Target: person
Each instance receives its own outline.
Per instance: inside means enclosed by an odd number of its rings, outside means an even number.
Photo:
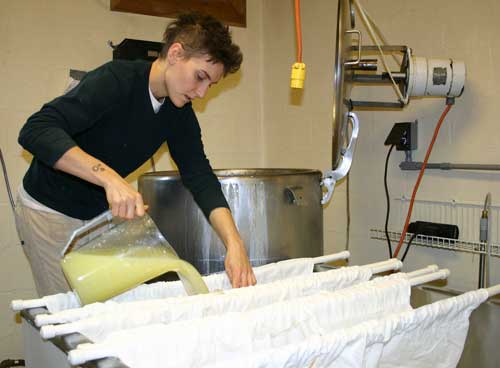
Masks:
[[[239,70],[242,60],[241,50],[232,41],[228,28],[211,16],[191,12],[180,16],[167,26],[164,35],[164,48],[155,62],[114,60],[88,73],[75,88],[49,102],[27,120],[20,132],[18,142],[34,157],[19,189],[16,221],[32,271],[39,296],[67,291],[68,287],[60,266],[60,253],[74,230],[111,207],[112,215],[127,219],[145,215],[145,206],[142,197],[124,178],[148,160],[165,141],[180,172],[183,184],[190,190],[195,200],[226,247],[225,268],[233,287],[253,285],[256,281],[245,248],[217,179],[204,152],[200,128],[191,102],[206,95],[208,89],[228,74]]]

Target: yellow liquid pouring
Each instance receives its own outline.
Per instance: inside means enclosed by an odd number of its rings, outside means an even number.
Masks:
[[[78,295],[83,305],[95,302],[107,300],[166,272],[176,272],[181,280],[188,295],[208,293],[208,289],[197,270],[189,263],[178,258],[175,253],[162,247],[139,247],[81,249],[68,253],[61,262],[63,271],[70,285]]]

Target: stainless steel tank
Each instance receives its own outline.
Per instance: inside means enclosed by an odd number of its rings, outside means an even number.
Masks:
[[[220,181],[237,226],[248,250],[251,263],[255,266],[290,258],[319,256],[323,254],[323,215],[321,203],[322,191],[320,186],[321,172],[307,169],[230,169],[214,171]],[[142,175],[139,179],[139,190],[149,208],[148,212],[164,235],[181,257],[191,263],[203,274],[207,274],[224,270],[225,248],[194,201],[191,194],[182,184],[178,171],[165,171]]]

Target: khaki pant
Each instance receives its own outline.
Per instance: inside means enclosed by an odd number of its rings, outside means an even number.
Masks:
[[[68,291],[70,288],[65,278],[60,265],[61,253],[69,238],[74,230],[84,225],[84,221],[59,214],[36,210],[26,206],[18,199],[16,205],[16,224],[19,235],[23,243],[23,249],[29,261],[34,279],[37,291],[40,297]]]
[[[69,291],[70,289],[62,270],[60,262],[62,258],[61,253],[74,231],[89,222],[73,218],[62,214],[43,211],[34,209],[25,205],[19,198],[16,204],[16,225],[19,236],[23,243],[23,249],[30,264],[37,291],[40,297]],[[108,222],[104,222],[93,227],[75,240],[72,247],[87,243],[113,226]]]

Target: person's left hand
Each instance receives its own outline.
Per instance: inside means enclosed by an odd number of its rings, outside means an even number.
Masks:
[[[249,261],[243,241],[239,240],[227,244],[227,251],[225,261],[225,269],[233,288],[251,286],[256,284],[256,279]]]
[[[211,211],[209,218],[210,223],[226,247],[225,269],[233,288],[250,286],[256,284],[256,279],[251,266],[244,243],[237,229],[229,208],[221,207]]]

